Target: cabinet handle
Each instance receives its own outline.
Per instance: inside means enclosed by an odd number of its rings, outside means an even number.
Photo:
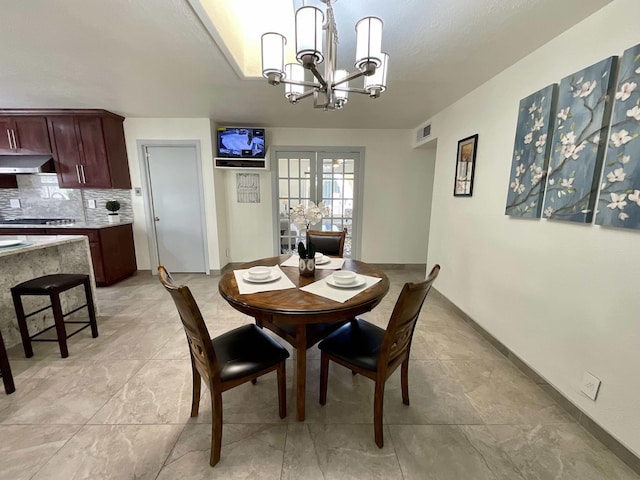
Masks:
[[[18,148],[15,136],[15,132],[12,128],[11,130],[11,134],[13,139],[13,148],[16,149]]]
[[[80,167],[81,172],[82,176],[82,183],[86,184],[86,178],[84,169],[84,165],[81,164]]]
[[[79,166],[77,163],[75,166],[76,170],[77,178],[79,184],[83,183],[82,182],[80,176]]]
[[[13,149],[11,136],[10,131],[9,129],[6,130],[7,134],[9,143],[9,148],[12,149]]]

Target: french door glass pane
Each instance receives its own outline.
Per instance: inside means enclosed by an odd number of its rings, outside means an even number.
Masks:
[[[344,253],[345,257],[350,257],[353,232],[353,224],[352,220],[354,205],[354,184],[355,159],[340,155],[321,153],[322,168],[322,201],[331,207],[331,217],[323,220],[322,229],[329,231],[340,231],[347,227],[347,234]]]
[[[280,253],[287,253],[293,251],[299,241],[305,242],[305,232],[299,230],[290,220],[290,209],[299,204],[308,205],[311,200],[315,203],[323,202],[330,207],[330,214],[319,223],[310,227],[327,231],[340,231],[347,228],[344,256],[350,258],[353,233],[353,225],[355,177],[357,154],[338,154],[323,152],[278,152],[278,169],[279,227]]]

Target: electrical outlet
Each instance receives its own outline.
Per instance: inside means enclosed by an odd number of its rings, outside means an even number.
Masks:
[[[596,377],[584,370],[583,375],[581,390],[586,396],[595,401],[601,384],[601,381]]]
[[[13,208],[21,208],[20,200],[18,199],[10,199],[10,207]]]
[[[96,200],[94,199],[89,199],[88,202],[88,208],[95,209],[96,207]]]
[[[227,258],[231,257],[230,256],[230,248],[227,247],[225,250],[226,259]]]

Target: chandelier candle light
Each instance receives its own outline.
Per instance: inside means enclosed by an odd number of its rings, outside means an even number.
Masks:
[[[319,8],[305,5],[296,11],[296,57],[298,62],[284,65],[284,54],[286,38],[279,33],[269,32],[262,35],[262,59],[263,75],[271,85],[285,84],[285,97],[293,104],[297,104],[301,99],[314,95],[314,108],[321,108],[326,111],[342,109],[347,104],[349,92],[365,94],[372,98],[377,98],[386,88],[386,78],[389,56],[381,51],[383,21],[376,17],[366,17],[357,22],[355,27],[357,44],[354,67],[358,70],[352,73],[336,69],[338,36],[332,5],[336,0],[319,0],[327,5],[327,19]],[[349,82],[363,76],[364,88],[354,88],[349,86]],[[305,81],[305,70],[309,70],[314,76],[313,82]],[[321,49],[323,30],[326,30],[324,54]],[[325,61],[324,76],[319,72],[318,66]]]

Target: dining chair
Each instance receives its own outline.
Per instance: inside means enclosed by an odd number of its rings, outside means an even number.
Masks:
[[[343,231],[329,231],[307,230],[307,246],[313,243],[315,250],[329,256],[342,257],[344,252],[344,247],[347,231],[346,227]]]
[[[386,329],[380,328],[360,318],[352,320],[320,342],[319,347],[321,351],[320,404],[325,406],[327,395],[329,360],[344,366],[355,374],[359,373],[375,382],[374,405],[374,426],[375,442],[379,448],[383,448],[383,405],[385,382],[396,369],[401,365],[401,387],[403,404],[409,405],[408,374],[410,351],[414,329],[424,301],[440,271],[440,265],[435,265],[428,276],[424,281],[405,284],[399,296]]]
[[[175,304],[182,322],[189,346],[193,380],[191,418],[198,415],[201,390],[201,381],[203,377],[210,392],[212,408],[212,433],[210,457],[210,465],[214,466],[220,461],[223,420],[222,393],[234,387],[249,381],[255,382],[257,378],[276,369],[280,419],[286,416],[286,382],[285,360],[290,356],[285,348],[253,324],[244,325],[212,339],[209,335],[206,325],[196,302],[187,286],[175,284],[170,274],[164,266],[159,266],[158,270],[161,283],[170,294]]]

